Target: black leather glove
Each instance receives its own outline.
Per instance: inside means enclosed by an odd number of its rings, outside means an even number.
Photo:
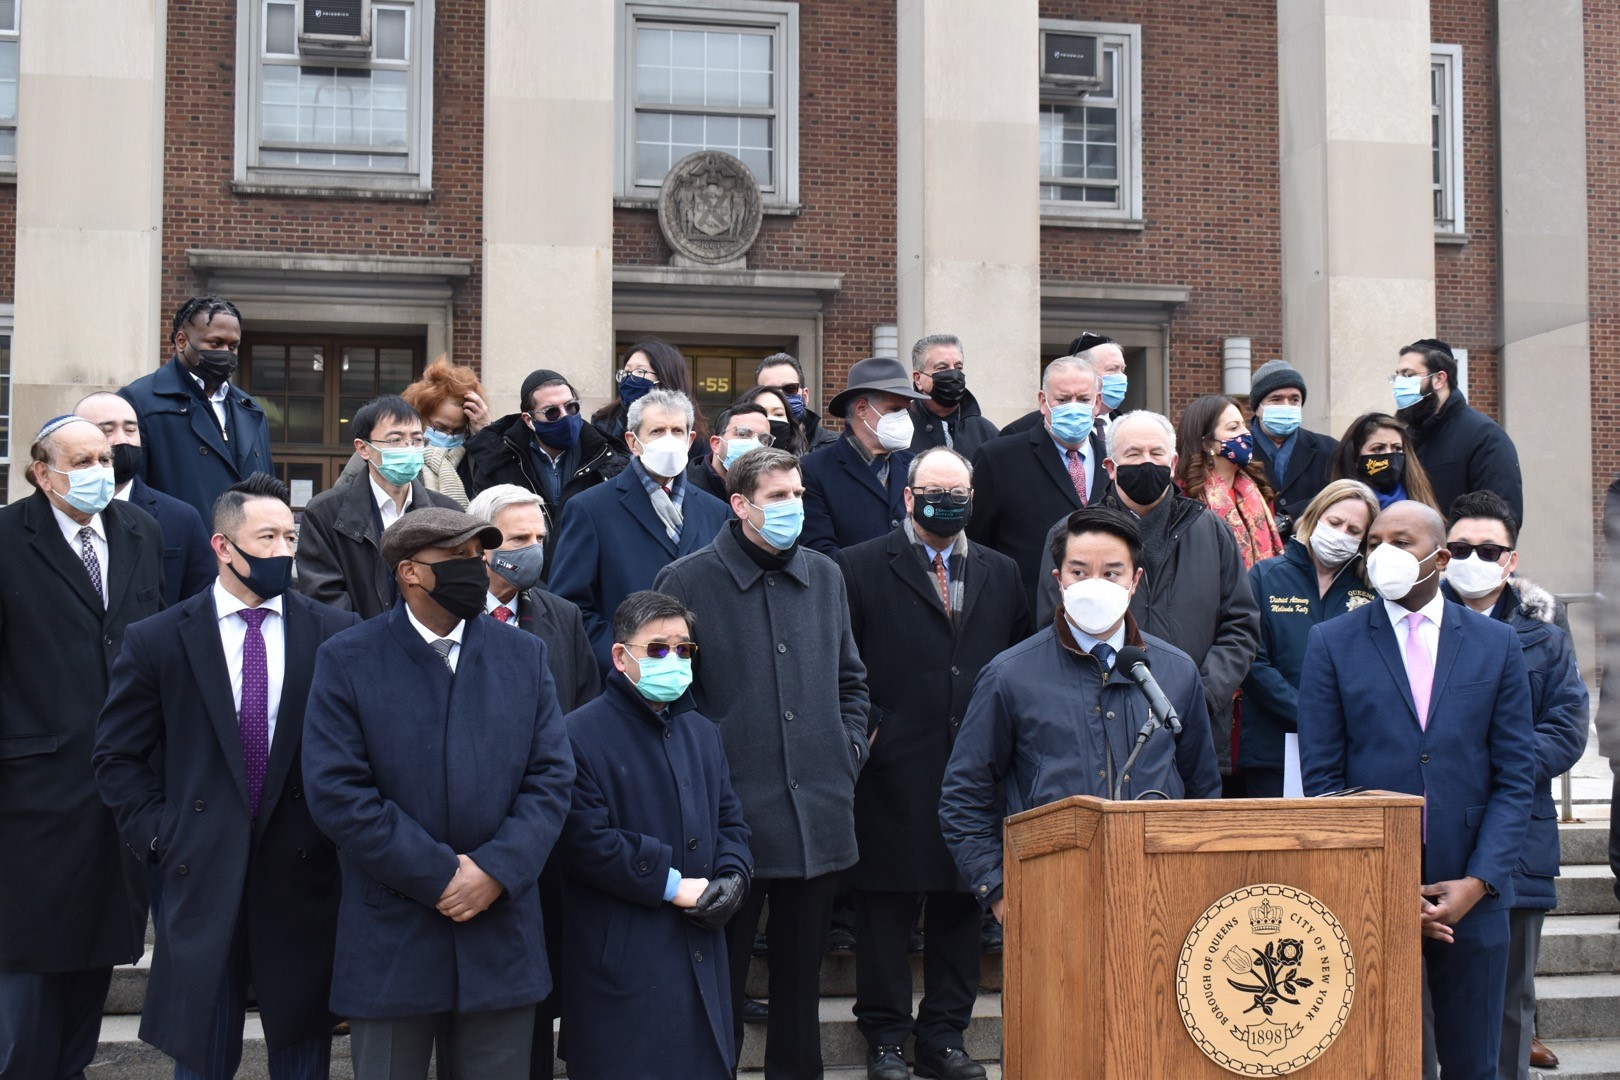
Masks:
[[[728,872],[711,879],[693,907],[685,912],[686,916],[708,929],[719,929],[725,926],[743,903],[747,894],[747,884],[741,875],[734,872]]]

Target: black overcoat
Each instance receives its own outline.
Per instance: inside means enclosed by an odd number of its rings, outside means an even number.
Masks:
[[[870,757],[856,784],[855,823],[860,858],[852,873],[852,885],[862,889],[923,892],[964,888],[941,834],[938,813],[942,778],[980,668],[1031,633],[1028,606],[1012,559],[976,544],[969,544],[964,575],[962,612],[954,622],[947,616],[932,575],[903,529],[838,553],[849,599],[851,628],[866,668],[875,736]]]
[[[77,551],[65,539],[45,494],[37,492],[0,510],[0,696],[0,972],[68,972],[132,962],[142,954],[146,919],[145,857],[128,850],[97,790],[91,763],[96,720],[107,694],[109,670],[122,645],[127,626],[161,610],[163,543],[158,523],[141,509],[115,500],[101,513],[109,545],[105,577],[110,603],[104,610]]]
[[[164,891],[140,1033],[142,1039],[197,1071],[206,1071],[217,997],[238,918],[245,916],[253,986],[271,1050],[326,1033],[333,1019],[327,1008],[339,898],[339,873],[335,848],[315,827],[304,799],[301,760],[303,719],[318,645],[360,619],[293,593],[283,595],[284,672],[274,733],[256,822],[249,813],[238,715],[211,588],[166,611],[131,627],[112,673],[112,686],[98,725],[95,764],[99,787],[131,848],[154,852]],[[158,748],[164,753],[161,776],[148,762]]]
[[[577,770],[570,810],[555,852],[563,870],[563,1052],[570,1076],[580,1080],[664,1076],[677,1064],[679,1076],[717,1080],[730,1076],[736,1062],[724,928],[705,929],[663,899],[671,868],[683,877],[712,878],[731,871],[748,880],[753,869],[741,804],[733,790],[717,725],[695,710],[688,694],[656,714],[624,675],[615,670],[600,697],[565,718]]]

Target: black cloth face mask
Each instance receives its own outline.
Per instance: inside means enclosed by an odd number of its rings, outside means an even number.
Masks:
[[[112,447],[113,456],[114,482],[116,487],[121,487],[127,483],[140,471],[144,458],[143,446],[136,444],[122,443]]]
[[[930,397],[938,404],[949,407],[956,407],[966,395],[966,381],[964,372],[957,369],[945,369],[931,375],[932,383]]]
[[[292,555],[284,556],[258,557],[250,554],[233,544],[235,551],[247,564],[248,571],[245,575],[237,569],[233,561],[230,565],[231,570],[248,589],[263,600],[271,600],[285,593],[291,584],[294,559]]]
[[[1136,504],[1144,506],[1155,504],[1171,484],[1171,466],[1149,462],[1116,466],[1115,481],[1120,490]]]
[[[191,349],[197,360],[195,371],[207,384],[214,385],[223,384],[233,376],[239,366],[239,358],[237,354],[228,350],[211,350]]]
[[[1357,455],[1357,473],[1370,486],[1386,495],[1393,492],[1400,484],[1404,476],[1405,452],[1389,452],[1389,453]]]
[[[434,576],[435,584],[428,594],[444,611],[460,620],[471,619],[484,610],[488,587],[487,565],[481,557],[451,559],[431,564],[421,562],[417,565],[429,566]]]

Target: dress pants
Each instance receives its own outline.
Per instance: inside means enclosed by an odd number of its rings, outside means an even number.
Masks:
[[[1433,1009],[1433,1044],[1443,1080],[1496,1080],[1502,1031],[1501,1024],[1507,976],[1509,945],[1508,910],[1500,908],[1483,910],[1475,909],[1453,928],[1455,939],[1450,943],[1425,938],[1422,943],[1425,979]]]
[[[206,1067],[199,1071],[177,1061],[174,1070],[174,1080],[232,1080],[241,1062],[247,994],[251,979],[251,967],[245,920],[239,916],[215,1004]],[[268,1069],[271,1080],[326,1080],[330,1071],[331,1035],[329,1030],[307,1039],[268,1052]]]
[[[819,1019],[820,976],[822,960],[839,874],[832,873],[812,878],[755,878],[747,900],[727,927],[734,1027],[739,1055],[743,1041],[742,1007],[754,937],[767,898],[770,909],[766,932],[770,944],[768,996],[769,1008],[764,1066],[766,1080],[818,1080],[823,1074]]]
[[[901,1045],[915,1032],[918,1045],[937,1053],[963,1046],[963,1033],[970,1019],[979,984],[981,912],[977,902],[969,893],[927,892],[924,904],[924,993],[914,1024],[912,1016],[912,983],[909,945],[916,904],[916,893],[863,891],[853,894],[857,931],[855,1016],[868,1046]]]
[[[95,1055],[112,968],[106,967],[71,972],[49,973],[0,972],[0,1080],[82,1080]]]
[[[1509,911],[1510,936],[1498,1071],[1498,1080],[1528,1080],[1531,1046],[1535,1031],[1536,1002],[1535,989],[1535,973],[1539,958],[1540,941],[1546,913],[1541,909],[1515,908]]]
[[[458,1076],[488,1080],[528,1080],[531,1045],[534,1037],[534,1005],[502,1010],[437,1014],[387,1019],[351,1019],[351,1049],[356,1080],[427,1080],[436,1036],[446,1019],[453,1034],[450,1064]]]

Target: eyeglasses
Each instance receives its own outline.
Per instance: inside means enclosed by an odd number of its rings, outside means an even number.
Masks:
[[[624,643],[627,648],[640,648],[644,649],[648,658],[657,659],[664,659],[673,651],[678,658],[684,660],[692,660],[698,648],[695,643],[689,642],[672,643],[668,642],[651,642],[649,643]]]
[[[638,369],[621,370],[615,374],[615,381],[621,383],[628,377],[637,377],[655,383],[659,382],[655,372],[646,368],[636,368]]]
[[[1493,543],[1475,544],[1459,541],[1446,543],[1446,548],[1454,559],[1465,559],[1477,552],[1482,561],[1494,563],[1499,561],[1502,556],[1513,551],[1512,547]]]
[[[773,387],[785,395],[792,396],[800,394],[802,390],[802,384],[798,383],[789,383]]]
[[[944,503],[950,505],[960,506],[967,505],[971,499],[972,493],[971,489],[965,488],[944,489],[935,487],[911,487],[913,494],[927,503]]]
[[[577,416],[582,408],[577,398],[561,404],[533,410],[528,414],[534,422],[543,422],[554,423],[566,416]]]
[[[773,445],[775,440],[773,435],[768,432],[757,433],[747,428],[739,428],[725,438],[730,439],[743,440],[752,439],[758,442],[761,447],[769,447]]]
[[[1410,378],[1417,378],[1421,380],[1430,378],[1436,373],[1430,372],[1403,373],[1398,372],[1386,378],[1389,385],[1393,386],[1397,379]]]
[[[388,439],[379,441],[371,441],[371,445],[381,448],[396,449],[408,448],[413,449],[422,449],[427,445],[424,437],[418,436],[407,438],[399,436],[393,436]]]

